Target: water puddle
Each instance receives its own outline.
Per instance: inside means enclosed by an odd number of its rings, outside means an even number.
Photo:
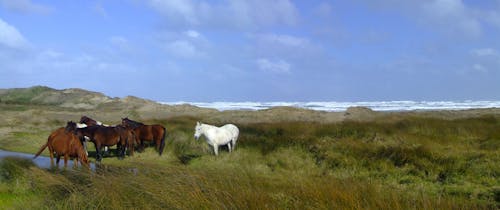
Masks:
[[[49,169],[51,167],[50,164],[50,157],[40,156],[33,160],[34,154],[25,153],[0,150],[0,161],[5,158],[8,157],[13,157],[27,159],[31,160],[35,165],[41,168]],[[62,156],[61,159],[59,163],[59,167],[62,168],[64,167],[64,160]],[[68,168],[74,167],[73,166],[73,160],[68,160]],[[95,166],[94,163],[90,163],[91,170],[95,170]],[[80,167],[82,165],[78,164],[79,168]],[[55,162],[56,161],[54,157],[54,164]]]

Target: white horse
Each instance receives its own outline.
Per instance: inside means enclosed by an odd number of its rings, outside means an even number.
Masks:
[[[232,152],[232,149],[231,144],[235,145],[237,137],[238,133],[239,135],[239,130],[236,134],[236,140],[234,137],[233,131],[230,131],[234,128],[229,129],[221,127],[218,127],[210,125],[197,122],[195,129],[195,133],[194,136],[197,141],[201,135],[204,135],[206,140],[209,145],[213,146],[214,151],[215,155],[218,155],[218,147],[221,145],[228,145],[229,152]],[[232,126],[228,125],[228,127],[237,126],[232,125]]]
[[[227,124],[221,127],[221,128],[225,129],[231,132],[232,133],[232,137],[231,142],[232,150],[236,149],[235,148],[236,143],[239,135],[239,129],[233,124]]]

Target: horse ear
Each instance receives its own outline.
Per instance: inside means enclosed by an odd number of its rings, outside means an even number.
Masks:
[[[197,126],[201,125],[200,124],[199,120],[198,122],[197,120]]]

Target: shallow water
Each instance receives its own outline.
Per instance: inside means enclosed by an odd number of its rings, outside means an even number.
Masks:
[[[33,159],[34,155],[34,154],[25,153],[0,150],[0,161],[7,157],[14,157],[28,159],[32,161],[35,165],[41,168],[45,168],[48,169],[51,167],[50,164],[50,158],[48,157],[43,156],[39,156],[35,159]],[[74,167],[73,166],[73,160],[68,160],[68,168]],[[64,160],[62,157],[58,167],[62,168],[64,165]],[[91,169],[95,170],[95,166],[92,162],[90,165]],[[55,162],[56,161],[54,157],[54,164]]]

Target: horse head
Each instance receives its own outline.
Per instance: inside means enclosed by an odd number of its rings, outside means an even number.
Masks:
[[[79,122],[80,123],[81,123],[85,124],[89,126],[96,125],[98,124],[97,121],[90,118],[86,116],[82,116]]]
[[[79,158],[81,161],[82,165],[83,165],[88,168],[90,168],[90,159],[89,161],[88,156],[86,152],[82,146],[79,150],[78,154]]]
[[[198,121],[195,127],[195,131],[194,136],[195,140],[198,140],[200,137],[202,133],[202,124],[199,122]]]
[[[68,121],[66,126],[65,128],[65,132],[71,132],[75,133],[76,131],[77,126],[75,122],[71,121]]]
[[[128,117],[124,118],[122,118],[122,125],[126,127],[135,128],[140,127],[138,126],[143,126],[144,124],[140,122],[135,121],[128,119]]]
[[[122,119],[121,123],[122,122],[121,124],[126,127],[130,126],[129,125],[129,121],[131,121],[127,118],[129,117],[124,117],[126,118],[120,118]]]
[[[86,116],[82,116],[80,119],[79,123],[86,123],[87,119],[90,119]]]

